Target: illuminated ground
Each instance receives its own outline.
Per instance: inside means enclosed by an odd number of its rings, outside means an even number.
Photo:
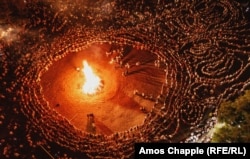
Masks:
[[[70,54],[53,64],[43,76],[41,81],[43,86],[45,98],[49,101],[51,107],[64,116],[74,125],[78,128],[84,131],[87,131],[87,114],[94,113],[97,133],[109,135],[115,132],[123,131],[127,130],[131,127],[142,124],[147,112],[151,110],[157,95],[160,94],[161,86],[163,82],[164,71],[154,66],[155,55],[134,49],[128,51],[128,56],[124,57],[123,61],[130,63],[132,65],[127,76],[123,76],[121,72],[125,71],[124,64],[121,69],[118,64],[110,64],[111,56],[107,57],[105,53],[109,51],[112,45],[107,44],[93,44],[88,48],[79,52]],[[101,91],[93,95],[87,95],[83,93],[82,88],[84,81],[84,76],[82,72],[75,69],[83,67],[82,61],[86,59],[93,69],[95,73],[103,80],[104,86]],[[147,100],[137,95],[134,95],[134,89],[143,92],[147,95],[152,95],[152,100]],[[134,64],[139,61],[142,63],[139,67]],[[145,107],[145,111],[140,110],[141,107]]]

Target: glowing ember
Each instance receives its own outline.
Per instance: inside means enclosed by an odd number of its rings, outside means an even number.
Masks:
[[[95,94],[100,88],[102,84],[101,83],[101,79],[96,75],[94,73],[92,69],[88,64],[87,61],[83,61],[83,63],[84,67],[83,67],[82,71],[84,74],[85,78],[85,82],[82,88],[82,91],[86,94]]]

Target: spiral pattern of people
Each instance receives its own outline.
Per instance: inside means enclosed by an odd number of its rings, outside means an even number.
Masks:
[[[211,142],[211,131],[217,122],[218,110],[222,102],[232,100],[236,98],[249,88],[250,80],[250,38],[249,1],[225,0],[157,0],[151,1],[141,0],[1,0],[0,5],[1,10],[0,27],[0,125],[0,147],[1,151],[0,158],[77,158],[134,158],[134,143],[143,142],[188,143],[201,142]]]

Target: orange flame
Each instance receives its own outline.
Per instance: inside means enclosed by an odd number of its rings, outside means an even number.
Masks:
[[[83,63],[84,67],[83,67],[82,71],[85,77],[85,82],[82,88],[82,91],[86,94],[94,94],[100,89],[101,85],[101,79],[96,75],[94,73],[92,69],[88,64],[87,61],[83,61]]]

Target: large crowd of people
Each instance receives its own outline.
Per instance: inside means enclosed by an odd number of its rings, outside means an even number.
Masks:
[[[4,24],[0,24],[2,33],[5,28],[19,29],[11,34],[6,33],[0,35],[0,80],[1,84],[0,91],[0,145],[1,151],[0,157],[7,158],[48,158],[48,155],[57,158],[81,158],[85,157],[94,158],[133,158],[133,143],[138,142],[209,142],[210,137],[206,135],[216,122],[216,118],[218,107],[222,100],[231,99],[240,94],[249,84],[250,58],[249,54],[250,46],[249,29],[250,23],[243,13],[248,10],[241,6],[238,2],[226,0],[222,1],[204,0],[184,1],[174,0],[170,1],[158,0],[149,3],[145,0],[134,0],[126,1],[122,0],[106,1],[56,1],[50,0],[37,2],[26,0],[20,8],[9,2],[1,1],[9,10],[5,9],[7,17]],[[158,58],[154,63],[155,67],[164,70],[166,74],[160,95],[158,95],[152,110],[148,111],[142,125],[136,125],[125,132],[117,132],[109,136],[84,132],[76,128],[64,117],[52,109],[44,97],[40,83],[40,77],[56,61],[71,53],[80,51],[94,43],[106,43],[130,47],[148,51],[155,54]],[[125,63],[121,60],[126,52],[122,46],[112,52],[106,52],[106,56],[117,55],[112,61],[123,67],[125,76],[129,74],[131,63]],[[14,41],[6,41],[5,36],[15,36]],[[141,62],[139,58],[133,66],[140,66]],[[135,94],[145,97],[139,92],[135,90]]]

